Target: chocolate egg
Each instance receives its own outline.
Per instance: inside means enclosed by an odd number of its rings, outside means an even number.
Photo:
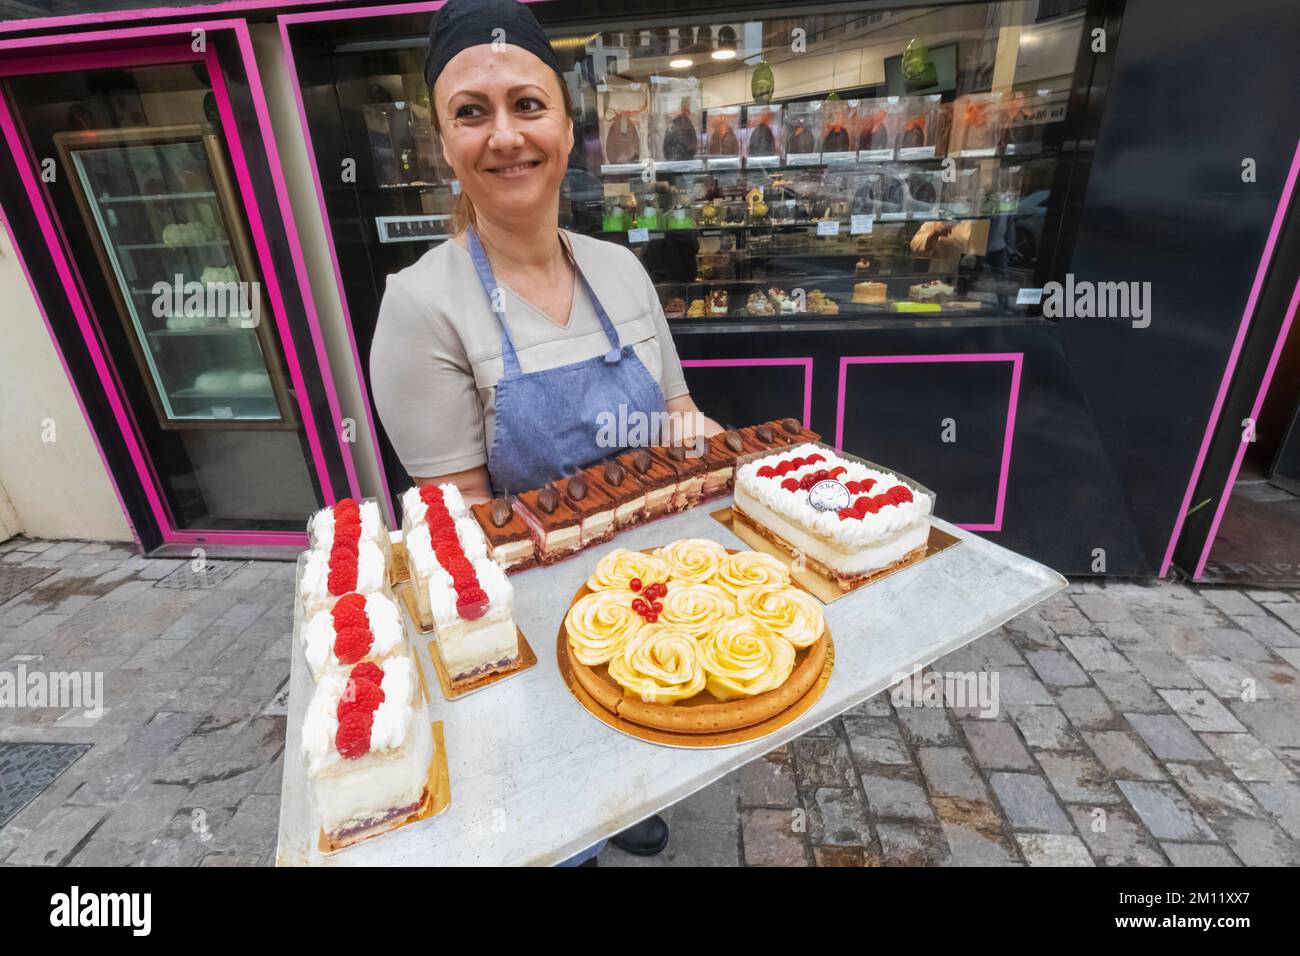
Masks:
[[[548,515],[554,512],[559,503],[559,495],[553,486],[548,485],[539,492],[537,502],[540,509]]]
[[[636,452],[632,459],[633,469],[639,473],[646,473],[650,468],[652,463],[652,459],[648,451],[641,449]]]
[[[755,436],[762,442],[766,444],[771,444],[775,437],[772,429],[766,425],[760,425],[755,428]]]
[[[724,442],[727,448],[738,454],[742,452],[743,448],[743,439],[739,432],[734,430],[730,430],[725,433]]]
[[[621,485],[625,478],[625,469],[619,462],[608,462],[604,469],[604,479],[611,485],[616,487]]]
[[[579,476],[574,476],[568,480],[567,489],[569,497],[575,500],[582,500],[586,495],[588,490],[586,480]]]
[[[791,417],[787,417],[781,421],[782,427],[789,433],[795,435],[799,434],[802,428],[799,421]]]

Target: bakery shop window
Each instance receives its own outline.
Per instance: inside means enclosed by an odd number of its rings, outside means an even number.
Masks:
[[[1078,62],[1087,11],[1079,2],[964,3],[885,10],[864,2],[835,4],[831,11],[791,17],[792,4],[766,12],[758,5],[724,20],[697,1],[666,0],[653,23],[620,20],[616,5],[582,0],[548,0],[536,9],[560,60],[574,110],[576,133],[559,204],[561,226],[630,246],[656,283],[665,313],[681,330],[739,331],[756,326],[800,328],[809,324],[985,321],[990,318],[1039,321],[1038,290],[1067,271],[1055,254],[1077,134],[1067,134],[1069,91],[1088,82]],[[422,77],[427,16],[403,15],[332,24],[315,62],[300,48],[297,61],[332,73],[347,157],[356,159],[356,195],[376,286],[447,237],[458,188],[442,158]],[[316,33],[303,29],[300,46]]]
[[[1036,1],[884,10],[846,5],[841,12],[726,20],[685,18],[675,27],[611,27],[565,46],[582,131],[564,209],[568,225],[630,246],[655,280],[666,315],[687,330],[851,320],[959,321],[1038,314],[1039,289],[1051,278],[1058,220],[1052,202],[1085,10],[1043,11]]]

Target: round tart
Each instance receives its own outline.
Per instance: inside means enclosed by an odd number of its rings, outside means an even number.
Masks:
[[[776,717],[805,697],[823,674],[830,635],[817,600],[791,583],[786,565],[769,555],[750,551],[731,551],[704,539],[683,539],[657,549],[634,553],[620,548],[604,557],[570,606],[561,635],[563,651],[575,681],[610,715],[648,728],[686,734],[714,734],[750,727]]]

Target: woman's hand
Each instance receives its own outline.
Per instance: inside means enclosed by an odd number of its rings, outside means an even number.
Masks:
[[[449,483],[457,485],[467,506],[490,500],[492,496],[489,475],[486,466],[479,466],[475,468],[436,477],[422,477],[414,479],[415,484],[420,487],[430,485]]]
[[[702,452],[704,443],[712,435],[720,433],[724,430],[718,423],[703,414],[688,394],[667,401],[666,410],[670,413],[669,426],[672,433],[665,444],[689,447],[699,444]]]

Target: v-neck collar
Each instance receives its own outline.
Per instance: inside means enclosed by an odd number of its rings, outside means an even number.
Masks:
[[[574,270],[572,280],[573,286],[570,310],[566,323],[562,325],[553,320],[546,312],[533,304],[493,273],[496,281],[518,301],[555,329],[566,331],[572,328],[579,303],[580,285],[578,273],[579,269],[571,238],[565,234],[565,229],[560,229],[561,244]],[[469,258],[469,250],[453,239],[450,241],[459,248]]]

